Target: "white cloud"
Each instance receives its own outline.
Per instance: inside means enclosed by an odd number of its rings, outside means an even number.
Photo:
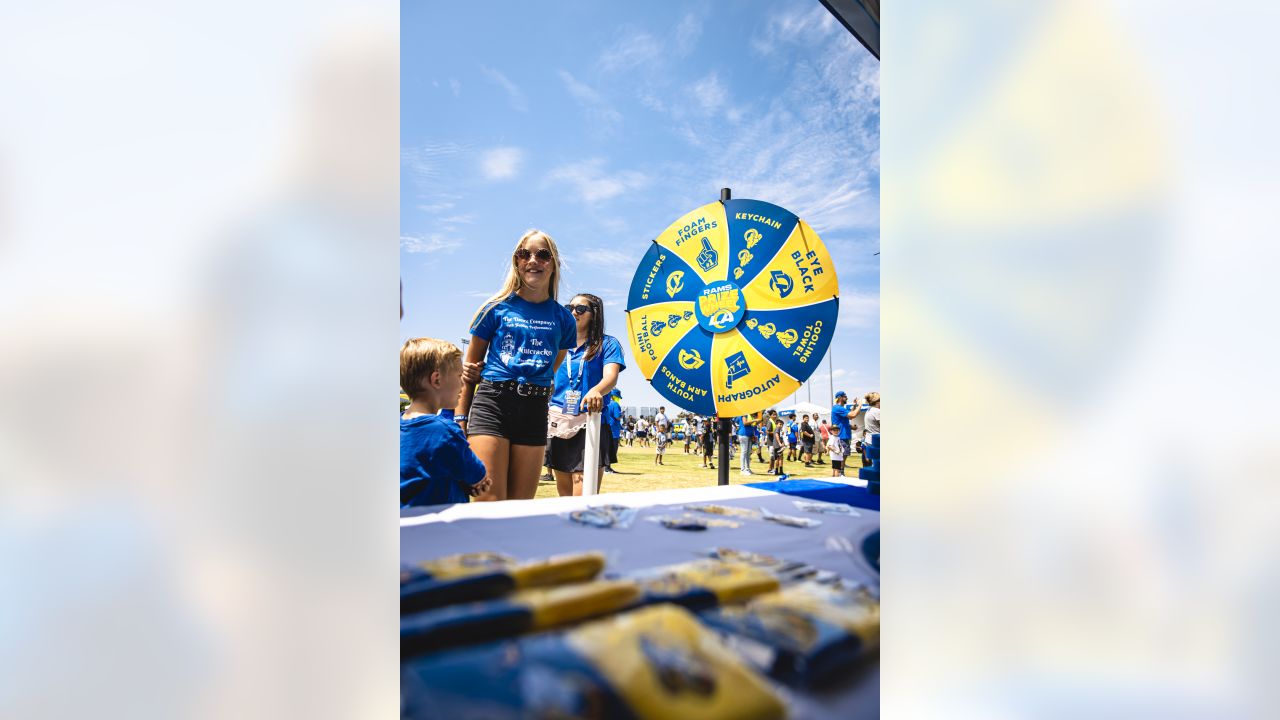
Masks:
[[[692,50],[695,44],[701,35],[703,24],[702,19],[692,14],[688,14],[684,17],[674,32],[676,53],[680,56],[687,56]]]
[[[841,294],[839,306],[839,315],[837,326],[845,328],[869,328],[878,325],[880,314],[880,299],[878,295],[860,294]]]
[[[598,63],[599,70],[606,73],[643,68],[657,62],[662,56],[660,44],[649,34],[632,30],[623,36],[603,53]]]
[[[602,158],[595,158],[555,168],[548,175],[548,181],[567,183],[576,190],[581,201],[590,204],[615,197],[625,192],[638,190],[648,185],[650,181],[646,175],[637,171],[620,171],[606,174],[604,167],[606,161]]]
[[[517,175],[523,160],[523,151],[516,147],[500,147],[486,151],[481,158],[481,171],[484,177],[491,180],[500,180],[511,179]]]
[[[443,224],[471,224],[475,222],[475,216],[468,214],[464,215],[458,215],[441,218],[438,221]]]
[[[588,85],[579,81],[567,71],[561,70],[559,74],[570,93],[586,111],[592,129],[607,133],[615,129],[622,121],[622,115],[607,103],[600,94]]]
[[[770,17],[762,34],[758,34],[751,39],[752,48],[761,54],[771,54],[778,44],[803,42],[811,44],[826,37],[838,27],[837,21],[826,8],[818,4],[806,11],[783,13]]]
[[[423,254],[430,254],[440,252],[449,253],[462,245],[461,241],[444,237],[438,234],[430,234],[425,236],[400,235],[400,242],[401,250],[408,253]]]
[[[689,96],[696,100],[705,113],[711,114],[716,112],[725,105],[728,99],[728,93],[719,80],[717,73],[713,72],[689,86],[688,91]]]
[[[635,265],[638,260],[638,256],[634,257],[627,253],[612,249],[600,248],[588,248],[574,253],[577,259],[587,264],[609,267],[623,266],[628,268]]]
[[[401,166],[408,171],[412,178],[420,183],[427,183],[438,180],[443,176],[442,169],[443,165],[454,156],[465,151],[465,147],[456,143],[429,143],[417,146],[401,148]]]
[[[460,97],[461,91],[461,86],[460,82],[455,78],[450,78],[449,82],[450,88],[452,92],[455,97]]]
[[[528,112],[527,101],[523,91],[498,70],[490,68],[486,66],[481,66],[481,71],[488,77],[506,91],[508,95],[513,108],[521,112]]]

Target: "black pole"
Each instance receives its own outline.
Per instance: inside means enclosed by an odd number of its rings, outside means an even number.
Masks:
[[[729,467],[731,460],[730,426],[732,421],[728,418],[721,417],[719,422],[718,433],[719,450],[718,485],[724,486],[729,484]],[[731,188],[721,188],[720,199],[722,203],[731,199]]]

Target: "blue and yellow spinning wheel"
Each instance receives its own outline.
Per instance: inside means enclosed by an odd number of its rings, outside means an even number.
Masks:
[[[821,361],[831,340],[838,314],[838,285],[833,263],[822,241],[809,225],[784,208],[758,200],[723,200],[704,205],[675,221],[654,242],[640,264],[631,286],[627,310],[631,346],[642,373],[662,395],[679,407],[703,415],[737,416],[761,410],[793,393]]]

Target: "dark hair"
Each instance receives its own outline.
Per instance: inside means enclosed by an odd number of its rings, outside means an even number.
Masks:
[[[573,297],[580,297],[586,299],[591,308],[591,317],[588,328],[588,348],[584,358],[590,360],[595,358],[601,350],[604,333],[603,301],[597,296],[587,293],[578,293]]]

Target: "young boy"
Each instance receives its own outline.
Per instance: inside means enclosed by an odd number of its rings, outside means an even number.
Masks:
[[[838,438],[832,437],[829,442],[828,447],[828,452],[830,457],[832,473],[832,477],[844,477],[843,458],[844,456],[841,444]]]
[[[664,430],[660,428],[655,431],[655,442],[656,446],[655,459],[655,465],[665,465],[663,458],[665,451],[670,442],[670,435]]]
[[[441,415],[442,410],[452,408],[457,402],[462,385],[461,350],[450,342],[428,338],[413,338],[403,345],[400,357],[400,380],[402,389],[410,398],[410,404],[401,417],[400,452],[400,475],[401,507],[469,502],[469,498],[486,492],[492,484],[484,465],[471,449],[459,425]]]

